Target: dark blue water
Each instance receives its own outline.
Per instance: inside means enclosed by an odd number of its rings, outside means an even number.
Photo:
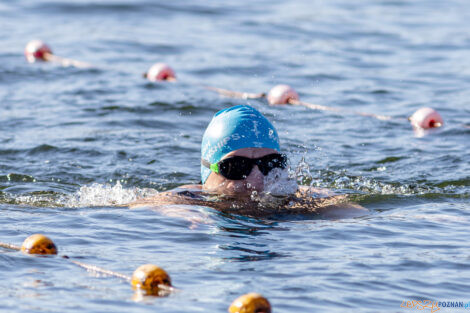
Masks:
[[[284,1],[65,1],[23,0],[0,4],[0,241],[20,244],[28,235],[39,232],[52,237],[63,255],[130,275],[140,264],[153,263],[167,269],[180,292],[166,298],[150,298],[135,303],[130,285],[120,279],[100,277],[57,257],[34,257],[0,248],[0,310],[7,312],[222,312],[241,294],[254,291],[269,297],[275,312],[411,312],[416,309],[399,308],[404,300],[469,301],[470,271],[468,232],[470,224],[470,130],[462,125],[469,124],[470,74],[470,5],[464,0],[436,1]],[[276,126],[299,182],[348,194],[371,213],[356,219],[326,220],[303,217],[255,219],[223,215],[202,208],[196,223],[147,210],[116,206],[156,192],[199,181],[200,137],[216,110],[247,102],[262,111]],[[417,136],[406,122],[377,120],[355,115],[317,111],[299,107],[269,107],[263,100],[226,99],[197,85],[202,84],[249,92],[263,92],[280,83],[292,84],[304,101],[348,109],[405,118],[422,106],[432,106],[444,116],[445,127]],[[27,64],[22,53],[25,45],[30,39],[44,39],[57,55],[74,58],[97,65],[95,69],[66,68],[51,64]],[[177,71],[178,83],[151,84],[140,77],[155,62],[167,62]],[[442,307],[440,312],[455,312]]]

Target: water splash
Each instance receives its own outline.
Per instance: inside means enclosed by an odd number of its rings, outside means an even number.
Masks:
[[[313,172],[303,158],[294,169],[273,169],[264,179],[265,191],[261,193],[253,192],[251,199],[257,202],[275,204],[283,201],[287,195],[294,194],[300,185],[330,189],[334,192],[342,193],[376,195],[402,195],[406,196],[415,195],[421,196],[438,195],[455,196],[461,198],[466,198],[470,197],[468,189],[468,180],[443,182],[438,184],[411,182],[406,183],[398,182],[384,182],[370,177],[349,175],[346,170],[330,170],[326,169]],[[54,208],[59,207],[77,208],[81,207],[114,206],[124,205],[142,198],[153,196],[159,192],[155,189],[132,187],[124,188],[119,180],[115,185],[94,183],[90,185],[83,186],[77,191],[71,194],[66,194],[53,191],[39,191],[20,195],[0,191],[0,203],[23,206],[44,207]]]
[[[269,194],[275,196],[284,196],[288,195],[293,194],[297,191],[298,185],[296,180],[290,172],[286,169],[275,168],[269,172],[269,174],[264,177],[264,193]]]
[[[154,195],[159,192],[155,189],[145,188],[136,188],[138,187],[127,188],[123,187],[120,181],[117,181],[115,185],[94,183],[90,185],[83,186],[77,191],[71,194],[66,194],[53,191],[37,191],[20,195],[7,192],[0,192],[0,203],[23,206],[44,207],[54,208],[61,207],[67,207],[72,208],[85,207],[108,206],[125,205],[140,198]]]
[[[57,207],[61,206],[60,203],[63,196],[62,194],[54,192],[43,191],[41,192],[35,192],[30,194],[20,195],[13,194],[9,193],[3,193],[0,198],[0,203],[4,203],[8,204],[24,206],[45,207]]]
[[[348,174],[345,170],[337,171],[324,170],[319,172],[318,170],[317,177],[311,177],[308,181],[310,186],[317,187],[335,189],[345,191],[349,190],[354,192],[358,192],[370,194],[391,195],[415,195],[438,194],[462,194],[464,195],[468,193],[465,188],[460,188],[451,184],[443,187],[441,187],[428,183],[419,183],[385,182],[377,180],[373,178],[362,176],[356,176]]]
[[[341,193],[350,191],[354,193],[360,192],[361,193],[387,195],[404,195],[451,194],[457,194],[465,197],[468,196],[468,188],[461,188],[468,185],[467,181],[461,182],[441,182],[437,184],[422,182],[410,182],[406,183],[400,182],[385,182],[369,177],[352,175],[345,170],[331,170],[327,168],[316,171],[312,170],[304,155],[297,165],[289,170],[290,177],[296,180],[299,185],[305,185],[315,187],[337,190],[341,190]],[[376,172],[382,172],[387,170],[386,166],[376,168]]]
[[[132,188],[124,188],[119,181],[115,185],[94,183],[89,186],[82,186],[79,190],[64,201],[63,205],[67,207],[82,207],[105,206],[125,205],[138,199],[139,198],[148,197],[156,194],[158,192],[153,189],[143,188],[143,189],[134,187]]]
[[[275,168],[269,172],[269,174],[264,177],[264,191],[260,193],[253,191],[250,195],[251,200],[258,203],[258,209],[266,208],[270,208],[277,207],[285,205],[286,196],[294,194],[298,189],[298,185],[294,174],[286,169]]]
[[[305,157],[305,153],[293,171],[291,168],[289,171],[289,175],[290,173],[291,177],[295,177],[298,183],[301,184],[307,184],[312,181],[313,177],[312,173],[311,172],[309,164],[306,162]]]

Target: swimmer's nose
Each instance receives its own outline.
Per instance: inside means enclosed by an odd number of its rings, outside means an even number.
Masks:
[[[255,165],[252,170],[250,174],[246,179],[246,182],[248,189],[254,189],[252,190],[262,191],[264,187],[264,176],[259,169],[257,165]]]

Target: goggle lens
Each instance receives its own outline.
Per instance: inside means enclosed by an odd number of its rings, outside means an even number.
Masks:
[[[228,158],[218,162],[219,169],[219,173],[228,179],[235,180],[239,180],[244,179],[250,174],[253,167],[257,165],[262,174],[266,176],[271,170],[275,168],[279,168],[284,169],[287,165],[287,157],[282,154],[271,154],[260,158],[253,159],[245,157],[240,156],[236,156]]]

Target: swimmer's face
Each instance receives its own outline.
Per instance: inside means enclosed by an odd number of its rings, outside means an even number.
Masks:
[[[230,180],[219,174],[212,171],[203,186],[206,191],[229,195],[250,195],[254,191],[260,192],[264,190],[264,176],[260,171],[257,165],[255,165],[246,179],[240,180]],[[273,149],[267,148],[245,148],[233,151],[225,155],[221,160],[235,156],[241,156],[251,158],[259,158],[271,154],[280,152]]]

